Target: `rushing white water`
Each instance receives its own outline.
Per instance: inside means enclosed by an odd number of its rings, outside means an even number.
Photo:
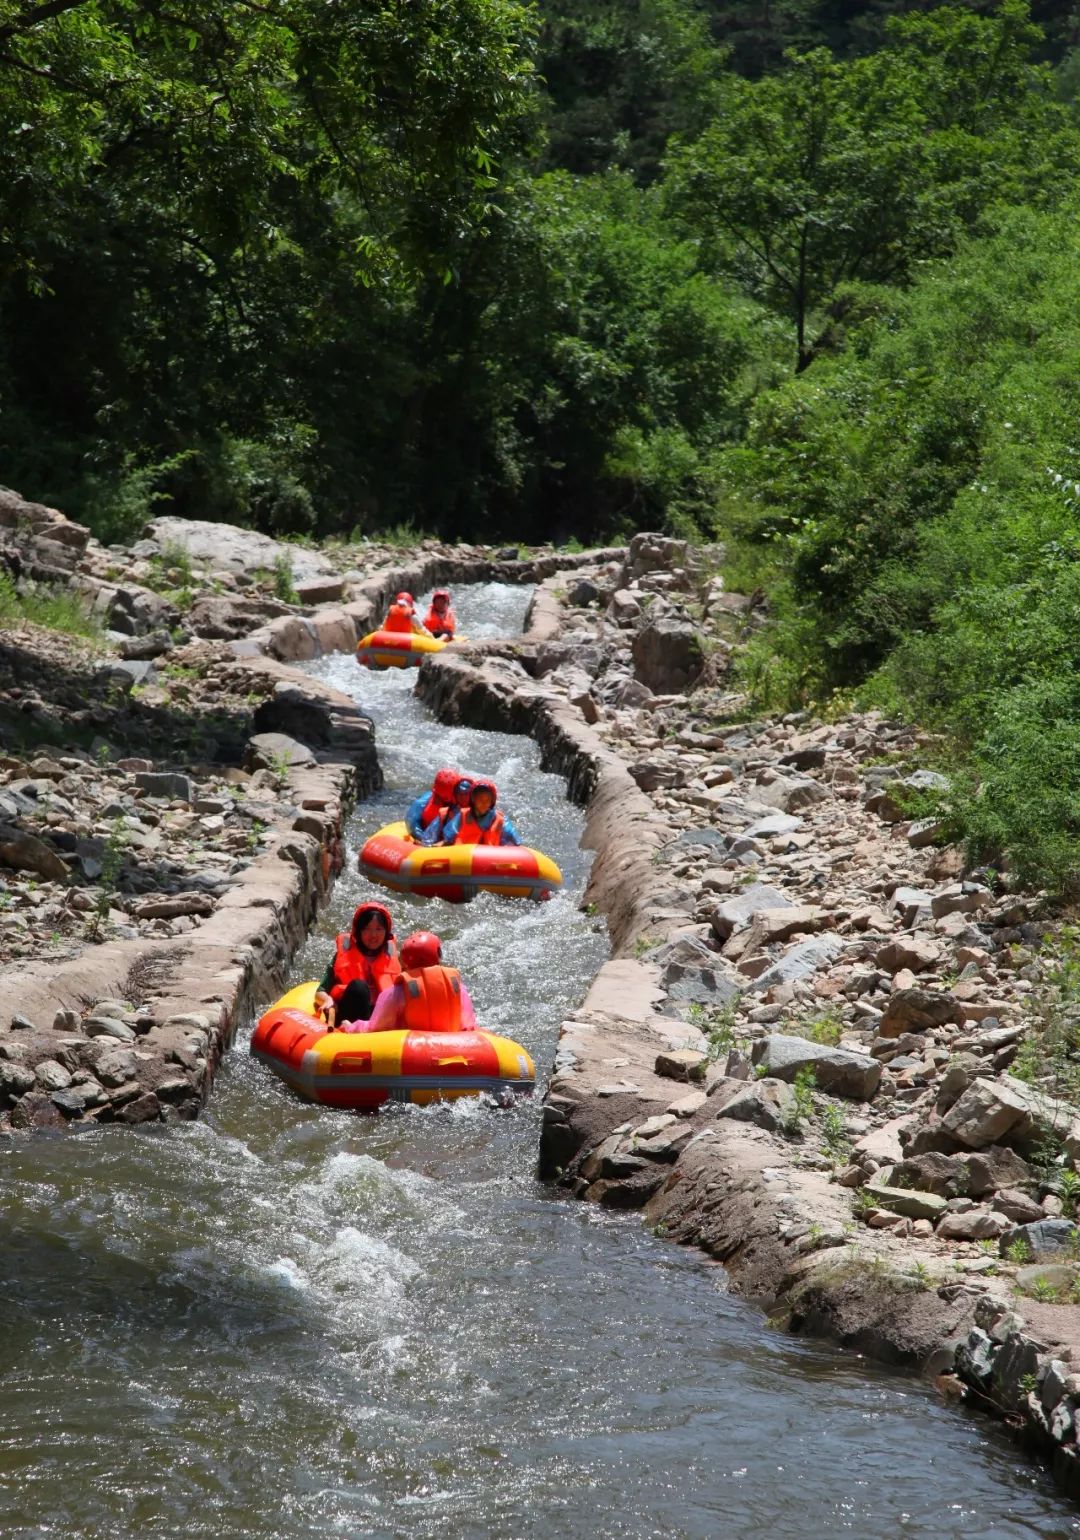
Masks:
[[[613,1540],[620,1538],[962,1536],[987,1540],[1080,1533],[1074,1515],[995,1427],[943,1408],[921,1384],[769,1330],[757,1312],[725,1295],[723,1271],[651,1237],[637,1221],[566,1202],[534,1181],[539,1105],[497,1111],[470,1101],[361,1118],[303,1104],[246,1054],[246,1034],[223,1067],[205,1120],[179,1129],[106,1129],[0,1148],[0,1536],[269,1539],[354,1536]],[[318,972],[357,902],[375,893],[355,872],[355,845],[395,816],[444,761],[493,774],[524,835],[561,862],[568,890],[542,907],[484,897],[464,908],[390,898],[400,935],[419,924],[438,930],[469,984],[483,1022],[523,1041],[546,1069],[557,1028],[606,952],[602,931],[577,909],[588,861],[576,847],[582,821],[527,741],[436,726],[412,696],[409,673],[364,675],[345,657],[314,668],[356,694],[375,716],[388,787],[358,811],[351,828],[350,868],[294,973],[297,980]],[[490,585],[455,596],[471,635],[519,627],[526,593]]]

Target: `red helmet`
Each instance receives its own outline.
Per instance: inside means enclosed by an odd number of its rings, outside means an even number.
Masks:
[[[462,777],[461,771],[453,768],[441,768],[435,775],[432,787],[432,792],[436,799],[449,804],[455,800],[455,791]]]
[[[498,793],[496,784],[492,780],[484,778],[480,778],[473,781],[469,796],[470,805],[476,793],[481,790],[485,790],[490,793],[493,807],[497,801]]]
[[[440,939],[431,932],[421,931],[408,936],[401,945],[400,959],[402,967],[408,971],[437,965],[441,960],[442,952]]]
[[[448,605],[450,600],[450,593],[448,589],[437,589],[433,591],[432,602],[433,606],[441,600],[445,600]]]
[[[416,602],[413,597],[409,592],[401,591],[396,596],[396,602],[405,603],[411,606]]]

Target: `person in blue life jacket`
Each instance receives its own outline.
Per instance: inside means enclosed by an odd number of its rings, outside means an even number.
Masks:
[[[448,819],[444,827],[442,841],[446,845],[458,844],[497,845],[522,845],[522,840],[509,816],[496,808],[498,789],[492,780],[477,779],[472,784],[468,798],[468,806],[457,811]]]
[[[433,845],[441,841],[445,824],[460,804],[461,787],[471,788],[471,781],[458,769],[446,767],[436,773],[430,792],[421,793],[410,805],[404,818],[409,835],[420,844]]]

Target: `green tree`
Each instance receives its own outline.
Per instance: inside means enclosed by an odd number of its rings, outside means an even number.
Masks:
[[[1050,71],[1029,61],[1039,31],[1031,25],[1025,0],[1005,0],[992,18],[954,7],[892,21],[888,46],[870,57],[842,64],[824,50],[789,55],[785,71],[753,83],[732,78],[719,120],[676,155],[670,187],[671,205],[706,244],[707,260],[730,273],[792,321],[798,371],[812,362],[818,341],[812,333],[845,285],[857,282],[893,283],[906,279],[914,264],[948,250],[989,204],[1057,186],[1076,153],[1076,138],[1066,110],[1055,98]]]

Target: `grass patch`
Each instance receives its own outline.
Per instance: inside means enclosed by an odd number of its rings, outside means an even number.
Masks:
[[[102,627],[78,596],[63,590],[35,584],[17,585],[8,573],[0,573],[0,624],[16,624],[29,622],[49,629],[100,643],[103,638]]]

